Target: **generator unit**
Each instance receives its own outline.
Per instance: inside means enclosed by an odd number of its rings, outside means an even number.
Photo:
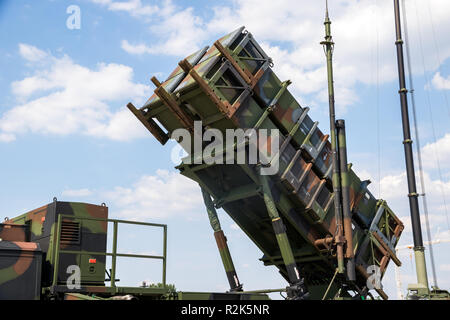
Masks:
[[[105,286],[105,270],[106,256],[90,254],[94,252],[106,253],[108,208],[104,205],[97,205],[73,202],[56,201],[6,221],[0,225],[0,253],[5,254],[16,252],[20,261],[23,255],[27,254],[33,262],[29,265],[39,269],[27,272],[34,273],[39,289],[52,286],[55,288],[60,285],[65,287],[70,276],[79,270],[81,286]],[[7,295],[11,298],[17,297],[9,292],[9,286],[21,288],[21,292],[29,292],[28,286],[18,285],[15,281],[22,282],[21,272],[9,273],[5,270],[9,267],[0,265],[0,294]],[[18,269],[12,262],[1,259],[2,264],[9,263],[14,270]],[[35,286],[35,282],[30,282],[29,286]],[[34,255],[34,260],[30,257]]]

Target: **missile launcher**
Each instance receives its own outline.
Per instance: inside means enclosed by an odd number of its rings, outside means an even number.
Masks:
[[[336,232],[342,225],[336,218],[332,180],[332,153],[329,135],[322,132],[310,116],[309,108],[301,105],[289,90],[290,81],[281,81],[272,69],[274,63],[248,31],[242,27],[216,41],[210,48],[206,47],[182,60],[168,78],[162,82],[153,77],[152,81],[156,86],[154,93],[140,109],[129,103],[128,108],[163,146],[171,137],[179,142],[188,155],[177,168],[180,172],[200,185],[230,285],[231,290],[242,290],[215,210],[221,208],[231,217],[263,253],[261,260],[265,265],[275,265],[290,285],[292,298],[309,297],[315,299],[338,296],[352,296],[352,291],[361,296],[374,288],[383,298],[387,298],[380,285],[373,285],[371,275],[375,269],[381,280],[391,259],[400,266],[400,261],[395,255],[395,247],[403,230],[403,224],[384,200],[375,198],[367,188],[370,181],[362,181],[349,164],[346,185],[349,189],[352,230],[350,243]],[[336,248],[339,243],[346,247],[345,259],[354,259],[356,275],[353,279],[336,271],[337,259]],[[239,161],[226,161],[231,158],[238,159],[242,151],[245,156]],[[257,149],[257,161],[252,160],[251,153]],[[231,142],[221,138],[232,136]],[[239,140],[239,131],[246,136]],[[339,148],[346,148],[343,141]]]

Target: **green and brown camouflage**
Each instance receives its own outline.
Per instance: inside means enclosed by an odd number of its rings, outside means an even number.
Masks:
[[[319,43],[323,46],[326,57],[327,65],[328,95],[329,105],[330,136],[331,144],[331,156],[332,182],[334,197],[334,210],[336,225],[335,235],[337,248],[336,252],[338,265],[337,272],[343,275],[345,270],[344,263],[344,236],[343,221],[342,204],[341,181],[339,162],[338,146],[336,129],[335,108],[334,86],[333,71],[333,58],[332,60],[334,44],[331,34],[331,22],[328,13],[328,5],[326,5],[326,12],[324,24],[325,28],[325,40]]]
[[[175,89],[186,76],[186,74],[181,67],[177,67],[161,85],[166,91],[170,93],[174,91]],[[193,65],[197,64],[201,57],[203,57],[208,48],[208,46],[198,51],[185,58]],[[160,102],[160,98],[154,93],[148,100],[145,104],[144,107],[148,105],[154,105],[159,102]]]
[[[315,163],[315,170],[324,177],[331,179],[331,172],[327,171],[331,164],[331,146],[328,140],[328,135],[324,135],[317,126],[319,124],[312,121],[308,115],[309,108],[302,108],[286,87],[290,84],[289,80],[281,82],[271,68],[268,68],[257,84],[254,89],[255,95],[255,99],[259,99],[262,104],[272,107],[271,118],[280,130],[285,134],[291,131],[296,124],[300,123],[300,130],[296,131],[293,137],[293,144],[302,148],[304,157]]]
[[[107,219],[108,209],[105,205],[99,206],[85,203],[53,201],[54,202],[11,219],[6,222],[25,226],[29,230],[28,241],[39,244],[43,254],[43,262],[42,283],[44,287],[52,285],[65,284],[70,275],[67,271],[69,266],[76,265],[80,267],[81,273],[81,284],[104,285],[106,256],[102,255],[93,255],[86,252],[106,252],[107,226],[107,221],[89,220],[85,218]],[[58,257],[57,279],[54,279],[56,250],[74,251],[78,253],[67,253],[61,252]],[[59,219],[60,221],[60,246],[56,249],[56,234]]]
[[[191,77],[186,80],[187,73],[179,66],[177,66],[162,84],[163,88],[170,93],[174,92],[176,90],[180,90],[184,87],[194,82]],[[197,70],[199,72],[212,61],[211,58],[216,57],[220,54],[215,45],[210,48],[206,47],[190,55],[182,60],[186,60],[193,66],[200,64],[205,65]],[[242,27],[218,40],[224,46],[228,47],[232,41],[234,41],[238,35],[245,29]],[[154,108],[163,104],[163,103],[155,93],[148,100],[140,110],[144,110],[150,107]],[[207,59],[208,61],[204,63]]]
[[[288,278],[290,285],[289,289],[287,291],[289,299],[295,299],[297,300],[306,298],[309,294],[306,291],[303,280],[300,276],[298,269],[286,231],[286,227],[278,212],[276,205],[272,196],[267,176],[263,174],[260,174],[260,181],[263,193],[263,196],[266,207],[272,223],[274,234],[276,238],[283,262],[286,268]]]
[[[112,219],[108,219],[108,209],[105,204],[99,205],[75,202],[62,202],[55,199],[52,203],[5,221],[0,227],[0,233],[3,238],[0,242],[0,299],[63,299],[66,294],[71,298],[96,296],[99,300],[129,295],[144,299],[161,299],[171,293],[170,285],[166,285],[167,237],[167,225]],[[124,253],[117,252],[117,231],[119,223],[163,228],[163,252],[162,256]],[[157,259],[162,261],[162,286],[130,287],[116,287],[116,266],[115,259],[119,257]],[[108,223],[113,223],[112,252],[106,252]],[[112,260],[110,273],[106,272],[106,256],[111,256]],[[111,286],[105,286],[105,281],[111,281]]]
[[[223,208],[263,253],[261,260],[266,265],[275,265],[288,283],[293,284],[293,265],[298,269],[298,279],[303,279],[312,299],[321,299],[329,286],[327,297],[334,297],[343,284],[362,295],[367,294],[367,268],[374,264],[380,267],[383,275],[389,261],[399,262],[393,251],[403,228],[402,224],[383,200],[376,200],[367,189],[368,181],[361,181],[349,165],[347,175],[337,177],[348,191],[349,216],[354,229],[350,235],[336,235],[337,226],[342,223],[337,221],[333,204],[336,198],[332,183],[331,145],[328,135],[324,135],[308,114],[309,109],[300,106],[288,89],[289,81],[281,82],[271,70],[271,61],[245,29],[241,28],[227,36],[230,42],[219,41],[221,45],[214,45],[196,65],[185,59],[179,65],[187,75],[172,93],[165,91],[169,97],[158,102],[148,103],[141,108],[129,107],[147,128],[157,121],[162,125],[168,138],[175,129],[186,128],[187,123],[201,120],[200,135],[205,129],[214,128],[225,134],[225,129],[268,129],[270,135],[255,147],[264,153],[275,143],[279,143],[278,173],[262,179],[267,183],[261,184],[260,166],[247,162],[243,164],[209,164],[202,162],[202,155],[186,147],[188,155],[177,168],[184,175],[199,183],[200,187],[211,196],[215,208]],[[335,277],[338,247],[346,251],[348,259],[353,256],[358,272],[354,281],[343,276]],[[225,149],[216,151],[215,155],[236,152],[236,142],[231,150]],[[275,140],[271,129],[278,129],[280,140]],[[248,150],[253,144],[251,140],[243,146]],[[162,85],[155,81],[158,93]],[[279,217],[271,217],[276,211]],[[273,220],[279,221],[275,227]]]
[[[209,194],[202,188],[202,193],[205,205],[207,210],[208,216],[211,226],[214,231],[214,235],[219,252],[227,277],[230,287],[231,292],[238,291],[242,291],[242,285],[239,281],[233,262],[227,243],[227,240],[221,227],[219,219],[213,203]]]
[[[19,227],[12,230],[10,223],[5,225],[0,225],[0,231],[4,226],[8,232],[4,232],[5,228],[1,233],[3,238],[0,242],[0,300],[15,300],[19,299],[36,300],[40,300],[40,287],[42,259],[42,253],[38,243],[13,240],[24,236]]]
[[[337,120],[336,125],[338,138],[339,160],[341,179],[342,208],[343,220],[343,228],[345,240],[345,246],[346,272],[347,278],[351,281],[356,281],[356,273],[353,248],[353,235],[351,214],[350,207],[350,197],[349,184],[350,184],[348,172],[347,153],[346,141],[345,122],[344,120]]]
[[[28,241],[28,233],[29,235],[28,226],[26,225],[21,225],[9,222],[10,221],[5,221],[5,223],[0,224],[0,241],[13,241],[24,242]]]

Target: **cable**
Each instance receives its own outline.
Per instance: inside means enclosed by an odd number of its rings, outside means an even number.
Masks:
[[[434,144],[434,150],[436,161],[439,177],[440,181],[443,181],[441,168],[440,164],[439,157],[437,150],[437,143],[436,132],[434,124],[433,116],[430,97],[429,91],[425,89],[430,117],[432,129]],[[416,15],[418,23],[418,29],[419,41],[423,67],[423,74],[427,84],[429,83],[429,80],[426,71],[424,55],[423,49],[422,38],[420,30],[420,20],[418,12],[417,1],[415,0],[416,10]],[[450,230],[450,224],[449,222],[447,206],[445,198],[445,192],[443,186],[441,186],[441,190],[442,194],[448,230]]]
[[[441,62],[439,46],[437,41],[436,34],[434,26],[434,24],[432,16],[431,7],[429,1],[427,1],[428,7],[428,11],[430,19],[432,30],[433,37],[437,60],[438,60],[438,69],[440,74],[442,74],[441,66]],[[446,107],[449,114],[450,116],[450,111],[449,104],[446,91],[442,90]]]
[[[419,172],[421,187],[422,195],[421,193],[424,210],[426,229],[427,236],[429,244],[430,259],[432,270],[434,286],[438,288],[436,273],[434,256],[432,244],[431,239],[431,231],[429,221],[424,179],[423,173],[423,169],[421,151],[418,126],[417,121],[416,109],[414,91],[413,79],[412,74],[408,32],[407,19],[406,11],[405,0],[402,0],[402,8],[404,25],[405,41],[406,56],[410,90],[409,89],[410,94],[413,114],[413,119],[415,135],[417,153],[419,168]]]

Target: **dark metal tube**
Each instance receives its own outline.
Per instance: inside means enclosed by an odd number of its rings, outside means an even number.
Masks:
[[[423,247],[423,243],[420,220],[418,202],[417,198],[418,196],[416,189],[416,183],[414,169],[414,163],[412,149],[412,143],[410,129],[407,100],[407,91],[405,81],[405,77],[403,51],[403,42],[401,36],[401,26],[398,0],[394,0],[395,15],[396,37],[397,60],[398,64],[399,84],[400,88],[399,92],[401,105],[401,111],[403,131],[404,141],[403,140],[404,147],[408,186],[410,210],[412,222],[414,245],[416,247]]]
[[[434,285],[437,289],[438,286],[434,258],[432,241],[430,229],[428,221],[428,207],[426,197],[425,185],[423,176],[421,150],[417,121],[413,81],[411,69],[411,62],[409,48],[407,25],[406,13],[405,0],[403,0],[402,3],[403,18],[405,37],[405,43],[407,67],[408,71],[409,78],[410,94],[412,106],[413,113],[413,120],[415,132],[416,144],[416,150],[419,168],[422,195],[422,199],[424,212],[426,219],[425,219],[429,250],[432,273],[433,275]]]
[[[403,43],[401,29],[399,2],[398,0],[394,0],[395,25],[396,33],[396,43],[399,82],[400,89],[399,90],[404,141],[403,139],[407,176],[408,188],[408,193],[413,236],[418,282],[428,288],[425,263],[423,254],[424,249],[423,244],[417,193],[414,166],[414,162],[412,150],[412,144],[409,120],[407,98],[407,93],[405,77],[403,50]],[[420,259],[419,263],[416,262]]]

